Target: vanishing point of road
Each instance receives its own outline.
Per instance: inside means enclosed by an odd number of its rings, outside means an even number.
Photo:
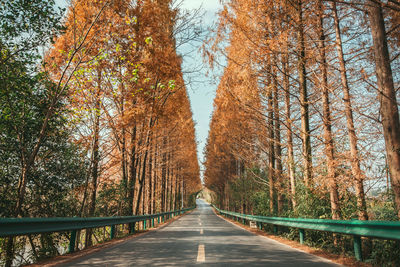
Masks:
[[[333,267],[341,266],[330,261],[298,250],[265,237],[256,235],[241,228],[215,215],[211,207],[205,201],[197,199],[197,209],[164,227],[147,233],[139,237],[130,239],[124,242],[57,266],[107,266],[111,267],[118,266],[199,266],[254,266],[299,267],[303,266],[320,267],[324,266]]]

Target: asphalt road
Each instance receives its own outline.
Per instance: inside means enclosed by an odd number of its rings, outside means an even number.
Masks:
[[[296,267],[305,266],[319,267],[326,266],[341,266],[325,259],[302,252],[265,237],[255,235],[216,216],[209,205],[201,200],[197,200],[197,209],[193,212],[184,216],[165,227],[100,251],[59,266],[187,266],[199,265],[204,266],[272,266],[287,267],[292,266]]]

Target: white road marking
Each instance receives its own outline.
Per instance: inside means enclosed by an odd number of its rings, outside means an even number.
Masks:
[[[200,221],[199,223],[200,227],[202,224]]]
[[[203,244],[202,244],[200,245],[199,245],[198,249],[197,262],[205,262],[205,248]]]
[[[203,234],[204,233],[202,228],[201,230],[200,228],[200,234]]]

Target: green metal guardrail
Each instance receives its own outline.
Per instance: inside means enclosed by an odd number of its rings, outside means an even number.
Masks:
[[[277,231],[277,226],[282,226],[298,228],[299,230],[300,243],[303,244],[305,236],[304,230],[314,230],[351,235],[353,236],[354,252],[357,260],[362,261],[361,236],[391,240],[400,240],[400,222],[380,221],[341,220],[312,219],[294,218],[270,217],[244,214],[222,210],[214,206],[214,207],[220,214],[237,219],[241,218],[243,223],[247,220],[256,222],[259,228],[261,229],[264,223],[273,225],[275,234]]]
[[[111,226],[110,238],[113,239],[115,236],[115,225],[125,224],[129,224],[129,232],[134,234],[135,228],[135,223],[143,221],[143,227],[145,230],[147,221],[151,220],[151,226],[154,227],[154,220],[158,218],[158,223],[163,222],[168,219],[196,208],[194,207],[184,209],[148,215],[109,217],[101,217],[79,218],[75,217],[71,218],[67,217],[47,218],[0,218],[0,237],[20,236],[22,235],[37,234],[53,232],[60,232],[71,231],[69,249],[69,253],[75,252],[75,244],[77,231],[84,229]]]

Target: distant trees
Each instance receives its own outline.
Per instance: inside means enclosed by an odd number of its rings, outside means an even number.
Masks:
[[[15,1],[1,2],[0,38],[1,57],[0,124],[1,133],[0,202],[0,217],[104,216],[146,214],[177,209],[193,204],[195,192],[200,191],[200,183],[193,118],[182,75],[181,64],[182,60],[176,51],[174,31],[179,19],[179,9],[174,7],[172,1],[72,1],[63,20],[61,11],[57,11],[54,1]],[[51,248],[52,253],[59,253],[54,236],[46,236],[49,242],[39,244],[36,237],[28,237],[32,248],[31,252],[36,260],[44,256],[37,252]],[[10,239],[2,241],[2,254],[6,255],[6,266],[10,266],[17,249],[15,243],[27,242],[23,239]],[[96,231],[88,230],[84,235],[85,246],[89,246],[98,239]],[[54,42],[43,58],[39,50],[50,45],[50,41]],[[21,262],[28,262],[32,259],[22,259]]]

